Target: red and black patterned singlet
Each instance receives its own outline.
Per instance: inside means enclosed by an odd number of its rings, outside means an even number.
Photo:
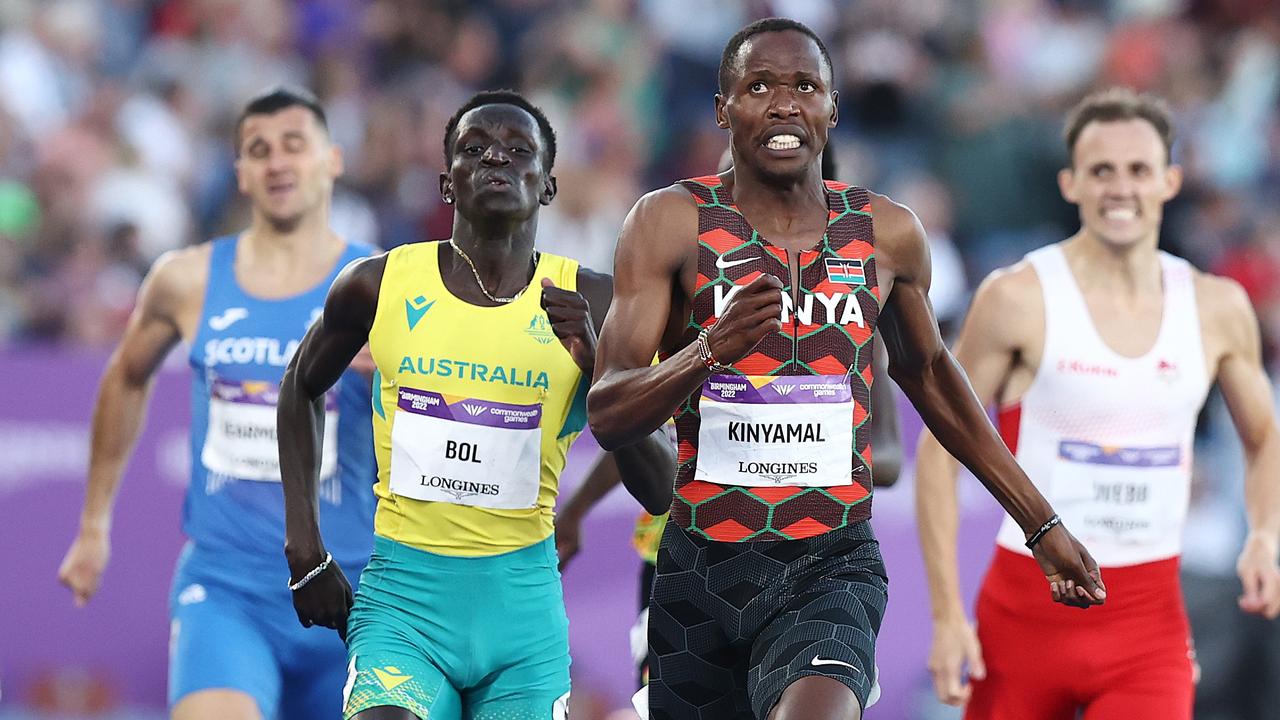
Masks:
[[[825,487],[782,485],[775,487],[746,487],[695,480],[700,422],[698,391],[675,412],[679,454],[671,518],[681,527],[715,541],[734,541],[809,538],[871,517],[871,434],[872,336],[879,310],[871,210],[867,190],[829,181],[825,185],[829,216],[828,228],[819,246],[800,252],[800,288],[792,288],[788,250],[770,243],[750,226],[717,176],[680,181],[696,200],[698,211],[698,271],[689,326],[691,335],[716,323],[716,306],[734,285],[745,285],[764,272],[782,279],[786,295],[794,300],[785,304],[783,330],[767,335],[751,353],[731,367],[728,374],[760,376],[849,375],[854,404],[853,469],[850,484]]]

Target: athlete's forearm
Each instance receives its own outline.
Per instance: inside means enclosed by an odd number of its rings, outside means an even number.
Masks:
[[[1246,512],[1250,532],[1259,534],[1267,538],[1273,543],[1280,543],[1280,432],[1273,422],[1261,443],[1254,448],[1245,447],[1246,462],[1245,489]]]
[[[624,370],[608,369],[596,380],[588,395],[588,418],[592,433],[603,448],[611,451],[637,441],[662,426],[688,397],[700,387],[710,373],[699,357],[695,343],[691,344],[656,365]]]
[[[147,404],[152,387],[151,378],[130,379],[118,353],[109,363],[100,383],[91,425],[91,443],[87,487],[80,523],[81,531],[109,533],[114,506],[125,468],[144,423]]]
[[[917,528],[929,586],[932,616],[935,621],[965,620],[966,616],[959,584],[957,542],[959,515],[957,492],[958,464],[926,430],[921,436],[917,452],[916,473],[916,496]]]
[[[657,515],[667,511],[671,504],[676,466],[676,454],[663,429],[660,428],[639,442],[618,448],[612,452],[622,483],[628,491],[650,514]]]
[[[296,356],[283,377],[277,407],[277,435],[280,457],[280,468],[284,497],[286,534],[285,553],[291,568],[296,564],[305,572],[323,557],[323,542],[320,534],[317,483],[324,428],[323,390],[316,394],[307,391],[300,382]]]
[[[1024,531],[1030,535],[1053,514],[1052,508],[1023,472],[997,433],[959,365],[949,351],[941,348],[917,371],[908,373],[896,368],[894,377],[943,447],[973,473]]]

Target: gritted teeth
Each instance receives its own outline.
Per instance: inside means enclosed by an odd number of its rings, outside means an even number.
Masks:
[[[779,134],[768,139],[765,144],[769,149],[776,150],[788,150],[798,148],[801,144],[800,138],[792,134]]]
[[[1102,214],[1104,218],[1112,220],[1131,220],[1137,218],[1137,213],[1136,209],[1129,207],[1116,207],[1112,208],[1104,208]]]

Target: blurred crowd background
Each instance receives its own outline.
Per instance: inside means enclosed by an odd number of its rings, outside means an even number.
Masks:
[[[1174,154],[1188,174],[1184,191],[1167,209],[1162,246],[1203,268],[1241,281],[1259,312],[1272,377],[1280,373],[1280,4],[1270,0],[503,0],[0,0],[0,345],[108,348],[119,338],[143,274],[159,253],[242,228],[248,216],[233,177],[232,122],[246,98],[277,82],[303,85],[320,96],[347,164],[333,207],[333,224],[346,237],[386,247],[449,235],[451,212],[438,195],[443,124],[474,90],[513,86],[545,108],[559,136],[559,197],[542,215],[539,245],[611,269],[615,238],[626,211],[644,191],[715,169],[727,139],[711,117],[716,70],[725,39],[749,20],[775,14],[799,18],[824,36],[834,60],[842,117],[833,139],[842,179],[886,193],[918,212],[934,244],[934,303],[950,327],[961,317],[972,287],[987,271],[1077,229],[1075,211],[1058,196],[1054,175],[1065,161],[1060,124],[1065,111],[1089,89],[1118,83],[1164,95],[1175,111],[1179,139]],[[1187,590],[1203,658],[1211,657],[1198,718],[1272,717],[1245,706],[1280,674],[1280,635],[1236,616],[1233,564],[1242,527],[1239,460],[1228,419],[1214,400],[1202,422],[1196,509],[1189,535]]]

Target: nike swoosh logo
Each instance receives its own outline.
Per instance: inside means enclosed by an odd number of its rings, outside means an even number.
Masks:
[[[820,658],[815,656],[811,663],[815,667],[836,665],[847,667],[858,672],[862,672],[859,668],[849,663],[837,660]]]
[[[716,257],[715,266],[720,269],[726,269],[753,261],[756,258],[746,258],[730,261],[731,260],[726,260],[724,255],[720,255]]]
[[[234,307],[226,309],[222,315],[210,317],[208,323],[213,330],[221,332],[236,322],[247,317],[249,313],[244,307]]]

